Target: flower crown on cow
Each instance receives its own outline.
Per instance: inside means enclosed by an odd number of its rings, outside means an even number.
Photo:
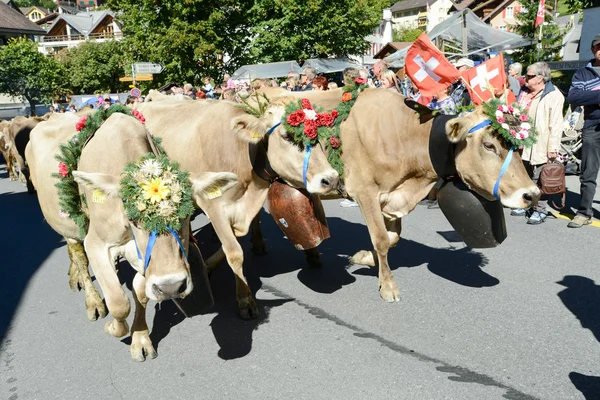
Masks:
[[[492,128],[499,133],[502,139],[516,148],[529,147],[533,145],[536,141],[534,127],[530,124],[527,112],[520,106],[516,103],[510,106],[503,103],[497,99],[493,99],[488,102],[483,103],[483,110],[490,120]]]
[[[161,233],[165,232],[170,228],[177,230],[181,227],[181,219],[191,216],[194,210],[192,199],[192,191],[188,172],[180,169],[178,163],[172,162],[164,155],[157,156],[148,153],[137,162],[128,164],[121,177],[120,190],[126,212],[129,219],[140,222],[146,231]]]

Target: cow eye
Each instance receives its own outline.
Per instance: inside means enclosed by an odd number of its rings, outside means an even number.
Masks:
[[[497,153],[495,145],[490,142],[483,142],[483,145],[485,149],[492,152]]]

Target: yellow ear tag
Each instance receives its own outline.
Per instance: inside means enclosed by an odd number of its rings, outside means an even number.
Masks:
[[[218,187],[210,189],[206,193],[208,199],[214,199],[219,197],[222,196],[222,192],[220,188]]]
[[[250,131],[250,134],[251,138],[262,138],[263,136],[262,134],[256,131]]]
[[[92,194],[92,201],[95,203],[104,204],[106,201],[106,195],[103,191],[99,189],[95,189]]]

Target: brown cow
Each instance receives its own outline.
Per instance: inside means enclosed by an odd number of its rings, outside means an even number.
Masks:
[[[10,180],[13,181],[17,179],[17,174],[15,173],[15,169],[13,165],[15,160],[10,150],[14,143],[10,140],[9,129],[11,122],[9,121],[0,121],[0,152],[5,160],[7,173]]]
[[[29,178],[29,169],[27,165],[27,160],[25,154],[25,150],[30,138],[30,132],[36,125],[45,120],[44,118],[38,117],[29,117],[17,116],[12,120],[8,129],[9,131],[9,138],[13,145],[11,147],[10,152],[15,161],[19,171],[19,178],[27,187],[28,193],[33,193],[34,189]]]
[[[406,106],[402,95],[386,90],[367,89],[359,95],[346,121],[342,124],[341,133],[346,190],[359,204],[375,250],[357,252],[351,259],[352,263],[373,266],[379,265],[380,296],[385,300],[391,302],[400,300],[399,291],[388,264],[387,256],[389,249],[399,242],[401,230],[401,218],[413,210],[419,201],[425,197],[439,177],[434,169],[429,156],[429,139],[432,122],[421,123],[417,113]],[[451,119],[446,125],[446,133],[450,141],[456,144],[455,161],[458,174],[469,188],[489,200],[495,200],[492,191],[510,147],[488,126],[470,134],[468,130],[487,118],[480,108],[464,117]],[[519,155],[516,151],[499,186],[499,196],[504,206],[511,208],[526,208],[539,199],[540,192],[526,173]],[[327,105],[326,109],[334,108],[336,104],[327,92],[294,92],[296,98],[307,97],[316,106]],[[252,237],[262,242],[260,231]],[[319,101],[322,94],[324,102]]]
[[[163,144],[169,156],[191,172],[214,171],[229,171],[238,175],[239,183],[226,194],[208,203],[201,199],[196,204],[205,211],[222,243],[222,248],[207,261],[208,269],[214,268],[223,254],[236,275],[236,294],[240,315],[244,318],[255,318],[259,313],[243,272],[243,250],[236,237],[244,236],[248,231],[251,222],[261,209],[266,198],[270,182],[276,176],[262,178],[253,171],[253,160],[256,167],[262,149],[263,161],[270,162],[271,172],[295,187],[303,187],[303,151],[291,141],[281,125],[268,135],[264,134],[280,121],[284,113],[285,101],[274,102],[267,110],[264,117],[258,119],[246,113],[237,104],[225,101],[214,101],[206,100],[190,102],[165,100],[139,104],[135,107],[144,114],[149,131],[163,138]],[[310,193],[322,194],[335,190],[338,184],[338,173],[328,164],[321,146],[313,148],[307,172],[307,188]],[[260,174],[263,168],[257,168]]]

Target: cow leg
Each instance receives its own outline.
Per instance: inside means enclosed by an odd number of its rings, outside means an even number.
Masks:
[[[157,353],[150,339],[148,327],[146,321],[146,308],[148,301],[145,291],[145,277],[137,272],[134,278],[132,286],[133,296],[135,303],[135,310],[133,323],[131,329],[131,343],[130,350],[133,361],[144,362],[147,356],[153,359],[157,357]]]
[[[69,270],[70,286],[73,291],[84,289],[85,293],[85,299],[87,316],[90,321],[96,321],[98,317],[103,318],[107,315],[106,307],[91,279],[88,268],[88,260],[82,243],[71,239],[67,239],[69,257],[71,261]]]
[[[390,243],[390,248],[395,247],[399,241],[402,228],[402,222],[401,218],[393,220],[385,220],[385,223]]]
[[[243,273],[243,250],[227,221],[223,221],[216,218],[212,220],[213,226],[222,244],[222,249],[227,259],[228,263],[235,274],[236,282],[236,296],[239,313],[242,319],[252,319],[258,317],[258,309],[246,279]]]
[[[252,221],[250,226],[251,232],[252,252],[257,255],[266,255],[267,253],[266,245],[260,227],[260,213],[258,213]]]
[[[400,300],[399,290],[389,267],[387,256],[391,243],[386,224],[376,197],[368,197],[366,195],[356,198],[365,219],[374,248],[377,255],[377,259],[379,266],[379,285],[380,295],[385,301],[392,302]]]
[[[120,283],[115,268],[114,263],[110,255],[110,251],[102,240],[97,237],[91,228],[84,242],[86,251],[95,276],[102,290],[105,297],[107,308],[115,320],[105,322],[104,329],[106,333],[116,337],[121,337],[125,335],[130,331],[126,320],[130,311],[130,305],[129,300]]]
[[[304,250],[305,255],[307,263],[312,267],[317,268],[318,268],[322,267],[322,264],[318,247],[313,247],[315,248]]]
[[[207,273],[211,274],[225,258],[225,254],[223,250],[223,246],[221,246],[214,254],[210,256],[206,262]]]

